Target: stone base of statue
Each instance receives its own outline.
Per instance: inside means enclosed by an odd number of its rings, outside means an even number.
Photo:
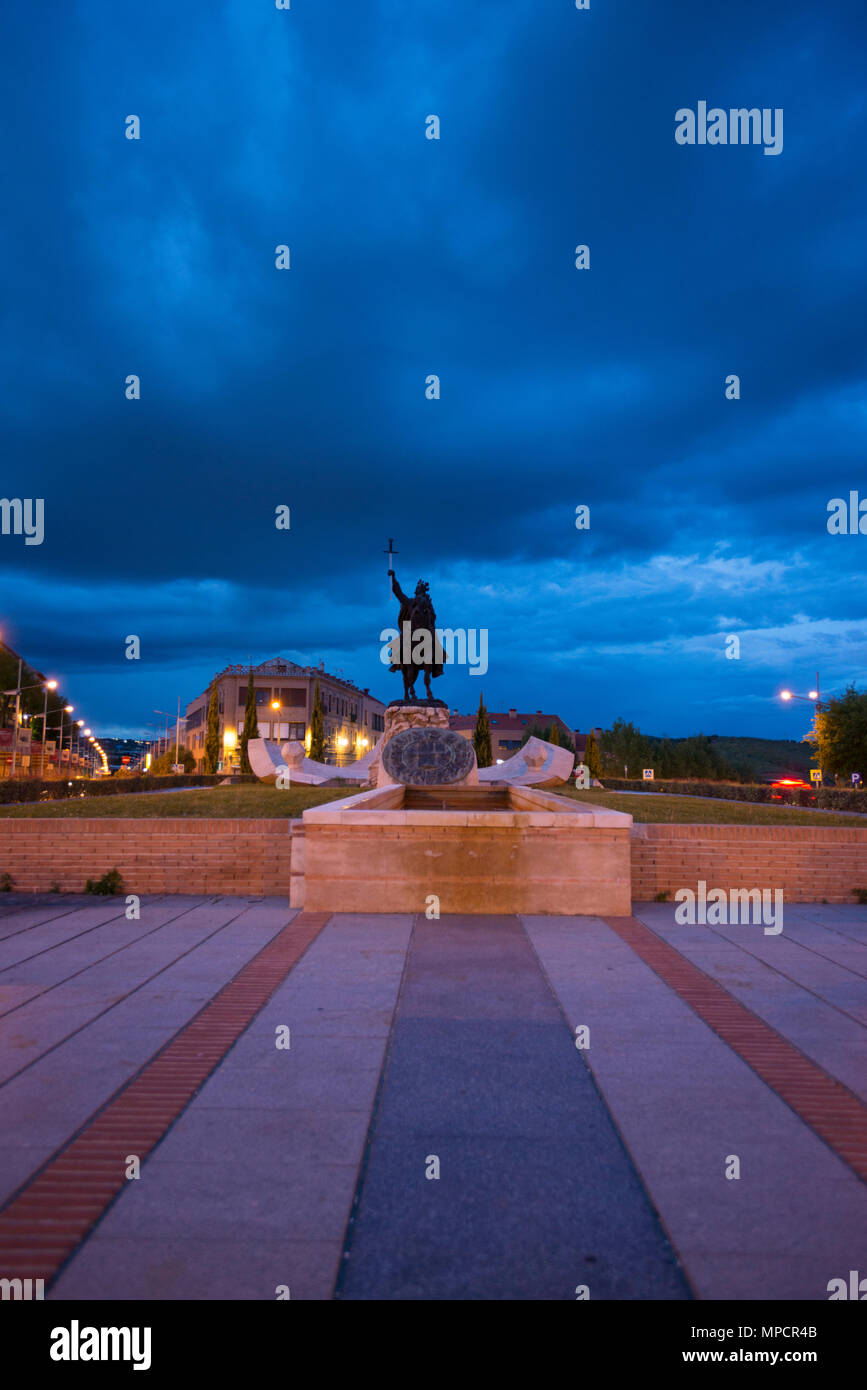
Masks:
[[[369,767],[369,785],[376,787],[411,781],[431,785],[429,778],[435,774],[422,767],[416,774],[409,770],[414,766],[420,766],[419,760],[407,759],[405,748],[403,757],[397,760],[389,759],[392,765],[392,772],[386,768],[383,755],[388,744],[398,735],[410,730],[426,731],[435,729],[449,731],[449,707],[442,701],[394,701],[386,709],[383,734],[377,752]],[[468,750],[470,757],[466,767],[459,768],[453,757],[448,761],[453,768],[461,773],[459,780],[453,784],[471,786],[479,784],[474,751],[469,743]],[[432,767],[440,755],[438,749],[431,759]],[[443,781],[453,782],[453,777],[443,773]],[[465,743],[459,734],[455,736]]]
[[[449,710],[445,701],[437,699],[430,700],[423,696],[412,699],[397,699],[390,702],[386,709],[406,709],[427,708],[425,709],[438,708]]]

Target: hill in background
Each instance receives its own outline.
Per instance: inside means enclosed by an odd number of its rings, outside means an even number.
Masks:
[[[728,763],[749,768],[758,781],[770,781],[782,777],[799,777],[808,782],[811,763],[811,746],[805,742],[729,736],[710,736],[710,743]]]

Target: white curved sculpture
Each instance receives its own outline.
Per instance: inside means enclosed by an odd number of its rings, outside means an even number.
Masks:
[[[289,784],[316,785],[336,778],[349,781],[365,782],[368,778],[370,764],[378,750],[381,740],[362,758],[342,768],[321,763],[306,756],[303,743],[299,741],[288,742],[280,747],[268,739],[249,740],[247,751],[251,767],[255,775],[263,782],[274,784],[279,774],[288,772]]]
[[[263,782],[274,784],[279,775],[288,773],[289,784],[317,785],[336,778],[361,784],[369,781],[371,764],[377,761],[381,769],[380,754],[386,737],[384,734],[364,757],[344,767],[324,764],[306,757],[303,743],[299,741],[288,742],[280,747],[271,741],[263,739],[249,740],[248,756],[253,772]],[[479,783],[504,782],[517,786],[537,787],[556,786],[568,781],[573,770],[574,756],[569,750],[532,736],[522,749],[504,762],[492,767],[477,769]],[[389,783],[391,779],[381,773],[380,782]]]
[[[504,781],[517,786],[534,786],[539,787],[559,785],[568,781],[574,765],[574,754],[565,748],[532,736],[522,748],[510,758],[495,766],[479,769],[478,776],[481,783],[497,781]]]

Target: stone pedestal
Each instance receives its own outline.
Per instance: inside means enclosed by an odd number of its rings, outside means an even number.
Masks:
[[[395,734],[409,728],[449,728],[449,716],[448,707],[441,703],[432,704],[395,702],[387,707],[384,719],[384,731],[378,750],[377,757],[371,761],[369,772],[369,782],[372,787],[394,784],[382,766],[382,752],[385,746]]]

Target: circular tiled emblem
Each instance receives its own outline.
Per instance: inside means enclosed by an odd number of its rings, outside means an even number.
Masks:
[[[415,728],[403,730],[390,739],[383,750],[382,759],[386,772],[394,781],[407,785],[447,785],[463,780],[474,767],[474,751],[471,743],[453,730],[434,727],[429,729]]]

